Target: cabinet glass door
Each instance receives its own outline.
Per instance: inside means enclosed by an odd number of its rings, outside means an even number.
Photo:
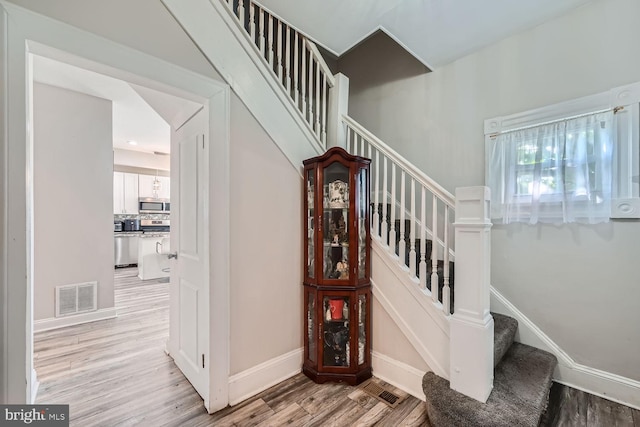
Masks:
[[[362,294],[358,296],[357,312],[358,328],[358,346],[357,361],[358,365],[363,365],[366,361],[366,352],[367,332],[366,328],[367,320],[366,316],[367,314],[367,306],[366,295]]]
[[[323,301],[323,365],[329,367],[333,366],[340,367],[350,367],[350,342],[349,319],[349,308],[350,298],[338,296],[324,296]]]
[[[367,202],[368,198],[367,197],[368,192],[367,183],[368,182],[367,169],[361,168],[357,176],[357,185],[358,189],[357,193],[358,197],[356,210],[357,208],[358,240],[358,278],[362,279],[366,277],[366,264],[367,254],[366,252],[368,239],[367,238],[367,213],[368,209]]]
[[[334,162],[324,169],[323,197],[323,274],[325,279],[349,279],[349,232],[348,228],[349,222],[349,168],[338,162]]]
[[[307,273],[309,278],[315,278],[315,240],[316,238],[314,230],[314,216],[315,194],[315,169],[311,169],[307,171]]]
[[[315,321],[316,315],[316,296],[315,292],[308,292],[307,321],[307,330],[308,352],[308,359],[315,365],[317,361],[317,343],[315,331],[316,329],[316,325]]]

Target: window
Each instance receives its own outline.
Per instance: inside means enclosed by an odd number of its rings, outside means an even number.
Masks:
[[[608,221],[610,217],[640,217],[640,200],[638,192],[638,167],[640,160],[638,153],[638,124],[640,120],[638,102],[615,108],[609,106],[612,95],[629,94],[640,94],[640,85],[633,85],[599,95],[511,116],[485,121],[487,184],[492,190],[492,218],[501,223],[520,222],[550,222],[555,223],[572,222],[595,223]]]

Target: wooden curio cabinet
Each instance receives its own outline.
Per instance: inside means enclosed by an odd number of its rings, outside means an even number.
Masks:
[[[371,308],[369,202],[369,159],[351,155],[341,148],[336,147],[330,149],[323,155],[304,161],[305,192],[304,197],[305,232],[304,297],[304,359],[303,372],[315,382],[340,381],[355,385],[371,377]]]

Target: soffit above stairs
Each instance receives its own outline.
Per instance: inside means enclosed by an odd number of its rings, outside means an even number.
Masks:
[[[377,30],[384,31],[430,69],[438,68],[483,47],[552,19],[592,0],[547,0],[525,1],[499,0],[349,0],[309,0],[293,2],[289,0],[258,0],[260,4],[294,26],[337,56],[344,54]]]

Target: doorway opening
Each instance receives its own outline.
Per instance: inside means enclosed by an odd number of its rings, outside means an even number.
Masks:
[[[183,378],[176,366],[165,354],[169,333],[169,262],[166,254],[170,252],[170,146],[172,133],[197,111],[203,108],[201,104],[42,56],[31,55],[33,78],[31,83],[33,126],[33,271],[34,329],[37,333],[34,345],[34,365],[43,385],[40,402],[74,402],[73,393],[101,395],[105,389],[90,389],[95,381],[82,381],[82,377],[103,378],[108,383],[123,384],[123,378],[135,378],[150,372],[140,367],[144,363]],[[117,240],[136,241],[129,249],[133,259],[122,259]],[[69,283],[79,283],[75,298],[77,313],[68,309]],[[86,298],[87,283],[92,283],[93,298]],[[114,270],[114,266],[125,262],[136,266]],[[149,209],[159,201],[164,208],[157,212]],[[127,145],[136,142],[135,150]],[[123,224],[118,233],[117,222]],[[75,417],[82,417],[82,410]]]

